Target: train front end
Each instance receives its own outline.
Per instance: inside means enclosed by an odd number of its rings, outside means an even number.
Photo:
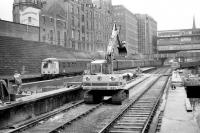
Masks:
[[[46,58],[48,59],[44,59],[41,64],[41,73],[42,77],[52,77],[59,74],[59,63],[57,59],[55,58]]]

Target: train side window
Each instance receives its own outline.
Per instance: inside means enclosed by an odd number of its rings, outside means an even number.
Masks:
[[[70,67],[70,62],[68,62],[68,67]]]

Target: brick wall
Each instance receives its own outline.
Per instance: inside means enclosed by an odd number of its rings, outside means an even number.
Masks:
[[[94,57],[99,58],[99,55],[88,53],[87,54],[79,51],[73,51],[73,53],[71,49],[64,48],[60,46],[47,44],[45,43],[30,41],[26,41],[19,38],[0,36],[0,76],[12,76],[15,70],[21,71],[19,72],[25,71],[25,74],[39,74],[40,72],[40,68],[41,60],[45,58],[53,57],[58,58],[86,58],[92,58]]]
[[[0,21],[0,36],[6,36],[20,38],[25,39],[23,40],[39,41],[39,27],[30,26],[22,24],[12,22],[1,20]]]

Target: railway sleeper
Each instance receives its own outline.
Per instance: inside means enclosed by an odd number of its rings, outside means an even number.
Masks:
[[[128,129],[133,130],[139,130],[143,128],[143,126],[134,126],[120,125],[116,125],[114,126],[113,127],[113,128],[118,129],[127,129],[130,130]]]
[[[126,114],[128,115],[124,115],[124,117],[148,117],[150,115],[148,114]]]
[[[140,118],[123,118],[119,121],[122,122],[131,122],[142,123],[148,119],[146,118],[142,118],[144,117]]]
[[[113,131],[109,131],[109,133],[141,133],[138,131],[133,131],[121,130],[111,130]]]
[[[143,126],[144,124],[144,123],[130,122],[117,122],[117,125],[125,125],[138,126]]]

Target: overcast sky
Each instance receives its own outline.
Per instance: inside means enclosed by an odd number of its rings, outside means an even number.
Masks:
[[[192,28],[193,16],[195,16],[196,21],[196,25],[199,29],[200,27],[200,0],[111,0],[113,1],[113,5],[120,4],[124,5],[129,10],[134,13],[144,13],[149,15],[153,17],[157,22],[158,26],[158,30],[166,30],[181,29],[185,29]],[[12,21],[12,8],[13,0],[0,0],[0,18],[4,20],[11,21]]]

